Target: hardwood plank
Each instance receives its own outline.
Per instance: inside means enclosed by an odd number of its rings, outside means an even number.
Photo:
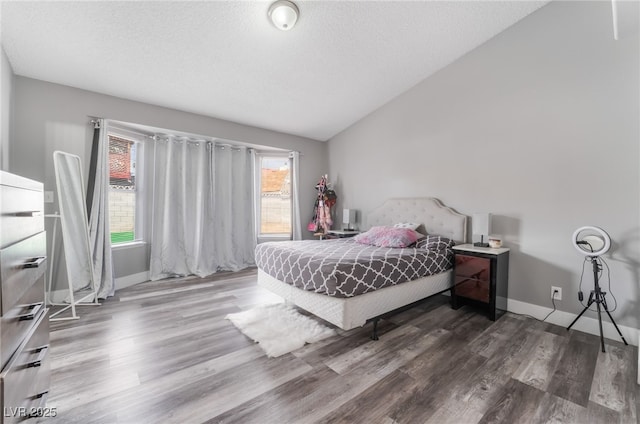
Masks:
[[[570,336],[566,349],[556,367],[554,374],[549,383],[548,392],[573,402],[579,405],[586,407],[589,402],[590,389],[600,348],[599,341],[596,337],[586,337],[585,333],[575,332]]]
[[[395,350],[396,344],[400,342],[400,339],[406,338],[410,339],[418,336],[421,332],[418,328],[406,325],[398,328],[386,333],[383,338],[377,341],[372,340],[342,354],[323,361],[326,365],[337,373],[342,374],[349,371],[350,369],[366,359],[378,354],[385,350]]]
[[[466,312],[467,308],[465,307],[458,310],[454,310],[447,304],[441,304],[429,313],[424,313],[420,314],[413,319],[407,322],[406,324],[420,328],[428,332],[446,326],[449,322],[457,319]]]
[[[338,375],[328,384],[322,386],[316,391],[304,398],[302,402],[307,405],[313,405],[313,409],[307,409],[300,415],[294,417],[294,422],[316,422],[351,400],[359,396],[369,388],[437,343],[439,337],[431,334],[426,334],[416,339],[404,340],[401,345],[396,345],[395,351],[384,351],[359,363],[344,374]]]
[[[379,322],[380,341],[370,341],[371,325],[347,331],[339,330],[337,335],[278,358],[268,359],[259,347],[223,318],[226,314],[273,302],[275,297],[256,285],[256,269],[236,273],[219,273],[207,279],[193,277],[150,282],[124,289],[98,307],[83,307],[80,320],[51,323],[51,355],[52,381],[49,405],[58,407],[58,416],[33,421],[45,423],[193,423],[210,422],[239,423],[291,423],[340,422],[465,424],[491,421],[588,424],[638,422],[640,387],[635,382],[637,349],[607,339],[607,354],[599,354],[599,337],[508,313],[494,323],[471,308],[450,309],[447,296],[434,296],[396,315],[387,316]]]
[[[615,423],[628,424],[637,423],[637,421],[622,420],[618,412],[592,402],[589,402],[585,411],[576,417],[574,422],[579,423]]]
[[[476,338],[469,343],[469,348],[473,351],[488,358],[500,353],[500,351],[507,342],[520,341],[522,332],[526,330],[528,326],[527,321],[508,314],[501,318],[481,333],[477,334]]]
[[[546,393],[538,406],[537,410],[532,419],[532,422],[542,423],[557,424],[591,423],[608,422],[610,423],[617,422],[619,417],[614,411],[607,411],[603,408],[596,406],[597,410],[586,408],[551,394]]]
[[[336,423],[377,422],[381,417],[385,417],[393,408],[398,403],[407,397],[416,385],[416,381],[405,373],[399,370],[396,370],[370,387],[357,397],[345,403],[318,421],[320,423],[332,424]],[[394,422],[390,417],[389,422]]]
[[[210,423],[293,423],[304,417],[306,410],[315,406],[304,400],[334,380],[338,375],[328,367],[318,366],[289,384],[279,386],[252,399],[209,420]]]
[[[520,366],[513,375],[515,379],[544,391],[546,390],[552,378],[556,368],[565,350],[568,343],[568,338],[556,335],[552,333],[545,332],[540,335],[538,344],[527,354]]]
[[[521,360],[524,356],[527,346],[531,344],[531,340],[535,339],[535,334],[522,333],[511,339],[509,345],[495,355],[485,359],[483,364],[470,370],[463,380],[458,382],[448,398],[442,399],[436,412],[427,422],[437,423],[441,422],[462,423],[479,421],[485,411],[494,403],[497,398],[503,394],[505,384],[509,381],[511,371]]]
[[[448,361],[444,363],[440,361],[430,363],[427,358],[432,352],[425,352],[420,356],[422,367],[417,369],[414,365],[415,361],[407,367],[401,368],[416,380],[416,386],[405,399],[395,404],[393,410],[387,415],[399,423],[407,423],[424,422],[431,418],[442,404],[455,395],[459,387],[465,387],[473,371],[484,365],[487,359],[465,349],[457,349],[448,356]]]
[[[626,384],[625,383],[625,375],[632,372],[626,365],[631,363],[625,357],[625,350],[610,346],[606,346],[606,353],[599,351],[594,372],[589,399],[591,401],[611,409],[618,411],[623,410],[625,405],[629,400],[625,395]]]
[[[71,380],[53,378],[50,390],[56,396],[52,396],[49,402],[61,410],[72,410],[75,408],[80,408],[97,398],[107,397],[140,386],[140,381],[138,375],[130,370],[111,371],[103,368],[93,370],[89,368],[84,374],[75,374]]]
[[[607,343],[605,353],[599,351],[594,373],[589,399],[592,402],[621,413],[624,421],[637,422],[638,418],[635,405],[637,401],[638,387],[634,378],[637,374],[636,364],[633,350],[611,345]]]
[[[285,368],[291,365],[282,360],[273,362],[266,358],[263,351],[255,344],[248,347],[223,356],[199,363],[191,367],[161,376],[156,379],[132,388],[127,388],[108,396],[95,398],[83,406],[71,410],[60,408],[64,413],[65,423],[69,416],[76,417],[84,415],[84,409],[90,410],[97,423],[113,413],[113,408],[117,405],[118,422],[128,423],[157,422],[198,422],[205,421],[180,421],[183,414],[189,414],[192,408],[188,404],[190,397],[201,398],[204,392],[215,393],[226,390],[231,397],[238,392],[242,392],[239,397],[248,395],[242,388],[243,382],[253,385],[249,394],[262,390],[274,383],[269,377],[279,378],[273,374],[281,373],[280,379],[290,376]],[[294,373],[299,372],[301,367],[308,368],[300,362],[297,366],[292,366]],[[223,402],[216,408],[225,408]],[[78,420],[77,422],[93,422],[89,420]],[[174,414],[176,418],[170,418],[170,414]],[[238,377],[234,383],[234,374]]]
[[[387,319],[397,325],[402,325],[416,318],[423,317],[428,313],[441,306],[450,305],[451,300],[449,296],[441,295],[435,295],[416,304],[415,306],[400,312],[394,314],[388,317]]]
[[[346,353],[362,345],[370,342],[371,329],[369,324],[363,327],[355,329],[347,333],[343,333],[338,336],[327,339],[322,343],[309,345],[293,353],[297,357],[312,365],[319,364],[323,364],[330,359]],[[378,328],[380,337],[383,338],[388,332],[393,330],[397,326],[385,320],[381,320]]]
[[[478,424],[499,423],[510,423],[519,422],[523,417],[534,416],[545,394],[545,392],[523,383],[514,379],[510,379],[503,391],[503,395],[499,397],[495,404],[487,410]]]
[[[261,357],[231,370],[218,374],[216,378],[201,378],[177,389],[175,387],[156,397],[151,404],[147,404],[145,408],[133,407],[121,408],[118,417],[120,421],[129,422],[158,422],[197,423],[204,422],[262,394],[272,389],[297,378],[312,370],[311,366],[301,361],[287,357],[271,358]]]
[[[489,328],[493,326],[494,322],[488,319],[488,317],[482,314],[479,314],[471,309],[464,308],[460,310],[461,314],[455,317],[441,327],[455,334],[459,337],[469,342],[478,337],[476,336]]]
[[[430,418],[425,421],[425,424],[450,424],[473,423],[479,422],[483,415],[483,413],[475,409],[470,405],[464,402],[461,402],[454,397],[450,397],[444,404],[438,408]]]
[[[567,328],[553,324],[549,323],[545,323],[544,330],[545,331],[555,335],[563,337],[568,338],[570,334],[571,333],[565,329]]]

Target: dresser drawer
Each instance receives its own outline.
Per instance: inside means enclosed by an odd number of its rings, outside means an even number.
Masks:
[[[454,290],[456,295],[467,298],[489,303],[490,299],[490,259],[480,257],[461,254],[455,254],[454,279]]]
[[[2,217],[0,221],[0,248],[3,248],[40,232],[44,231],[44,213],[43,192],[34,190],[5,185],[0,185],[0,202],[1,208],[0,212]]]
[[[15,304],[12,308],[7,311],[0,319],[0,335],[1,339],[0,348],[0,369],[4,366],[32,328],[44,307],[44,275],[37,280],[31,286]]]
[[[456,254],[455,259],[455,275],[460,277],[489,282],[490,276],[490,259],[462,254]]]
[[[22,421],[31,413],[38,412],[38,408],[44,406],[50,383],[49,322],[46,311],[42,311],[35,326],[30,331],[27,338],[2,372],[1,377],[1,387],[0,398],[3,404],[2,409],[4,417],[4,423],[10,423]]]
[[[38,234],[20,242],[14,244],[0,251],[0,315],[3,315],[12,308],[30,287],[44,274],[46,265],[46,233],[42,232]]]

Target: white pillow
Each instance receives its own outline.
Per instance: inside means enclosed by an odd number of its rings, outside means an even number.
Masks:
[[[409,228],[415,231],[420,225],[421,224],[412,223],[408,222],[406,223],[397,223],[393,226],[396,228]]]

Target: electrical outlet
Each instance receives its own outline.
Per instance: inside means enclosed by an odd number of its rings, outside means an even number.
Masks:
[[[52,191],[45,191],[44,194],[44,203],[53,203],[54,201],[54,192]]]
[[[557,300],[562,300],[562,288],[560,287],[551,286],[551,298]]]

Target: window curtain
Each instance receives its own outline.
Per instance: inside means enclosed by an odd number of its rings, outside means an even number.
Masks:
[[[115,286],[113,275],[113,266],[110,235],[108,203],[109,199],[109,169],[107,125],[106,120],[101,119],[96,122],[94,132],[94,143],[92,149],[92,163],[95,159],[95,165],[91,163],[91,173],[88,186],[93,187],[89,221],[89,239],[92,252],[94,276],[94,280],[98,288],[97,293],[99,298],[105,298],[114,294]]]
[[[260,232],[260,196],[261,190],[260,186],[261,176],[261,169],[260,165],[258,161],[258,155],[255,149],[250,149],[251,162],[253,165],[253,176],[252,174],[253,192],[252,194],[253,198],[253,220],[254,236],[256,240],[259,240]]]
[[[221,146],[207,141],[196,141],[175,137],[162,137],[153,142],[154,162],[152,179],[153,199],[151,208],[152,230],[150,272],[152,280],[194,274],[203,278],[220,270],[236,271],[254,265],[254,251],[256,243],[253,212],[252,183],[253,167],[249,149],[242,147]]]
[[[291,186],[293,204],[292,205],[292,240],[302,240],[302,228],[300,212],[299,191],[299,171],[300,167],[299,163],[300,159],[300,153],[296,151],[292,151],[289,156],[292,162],[292,171]]]

